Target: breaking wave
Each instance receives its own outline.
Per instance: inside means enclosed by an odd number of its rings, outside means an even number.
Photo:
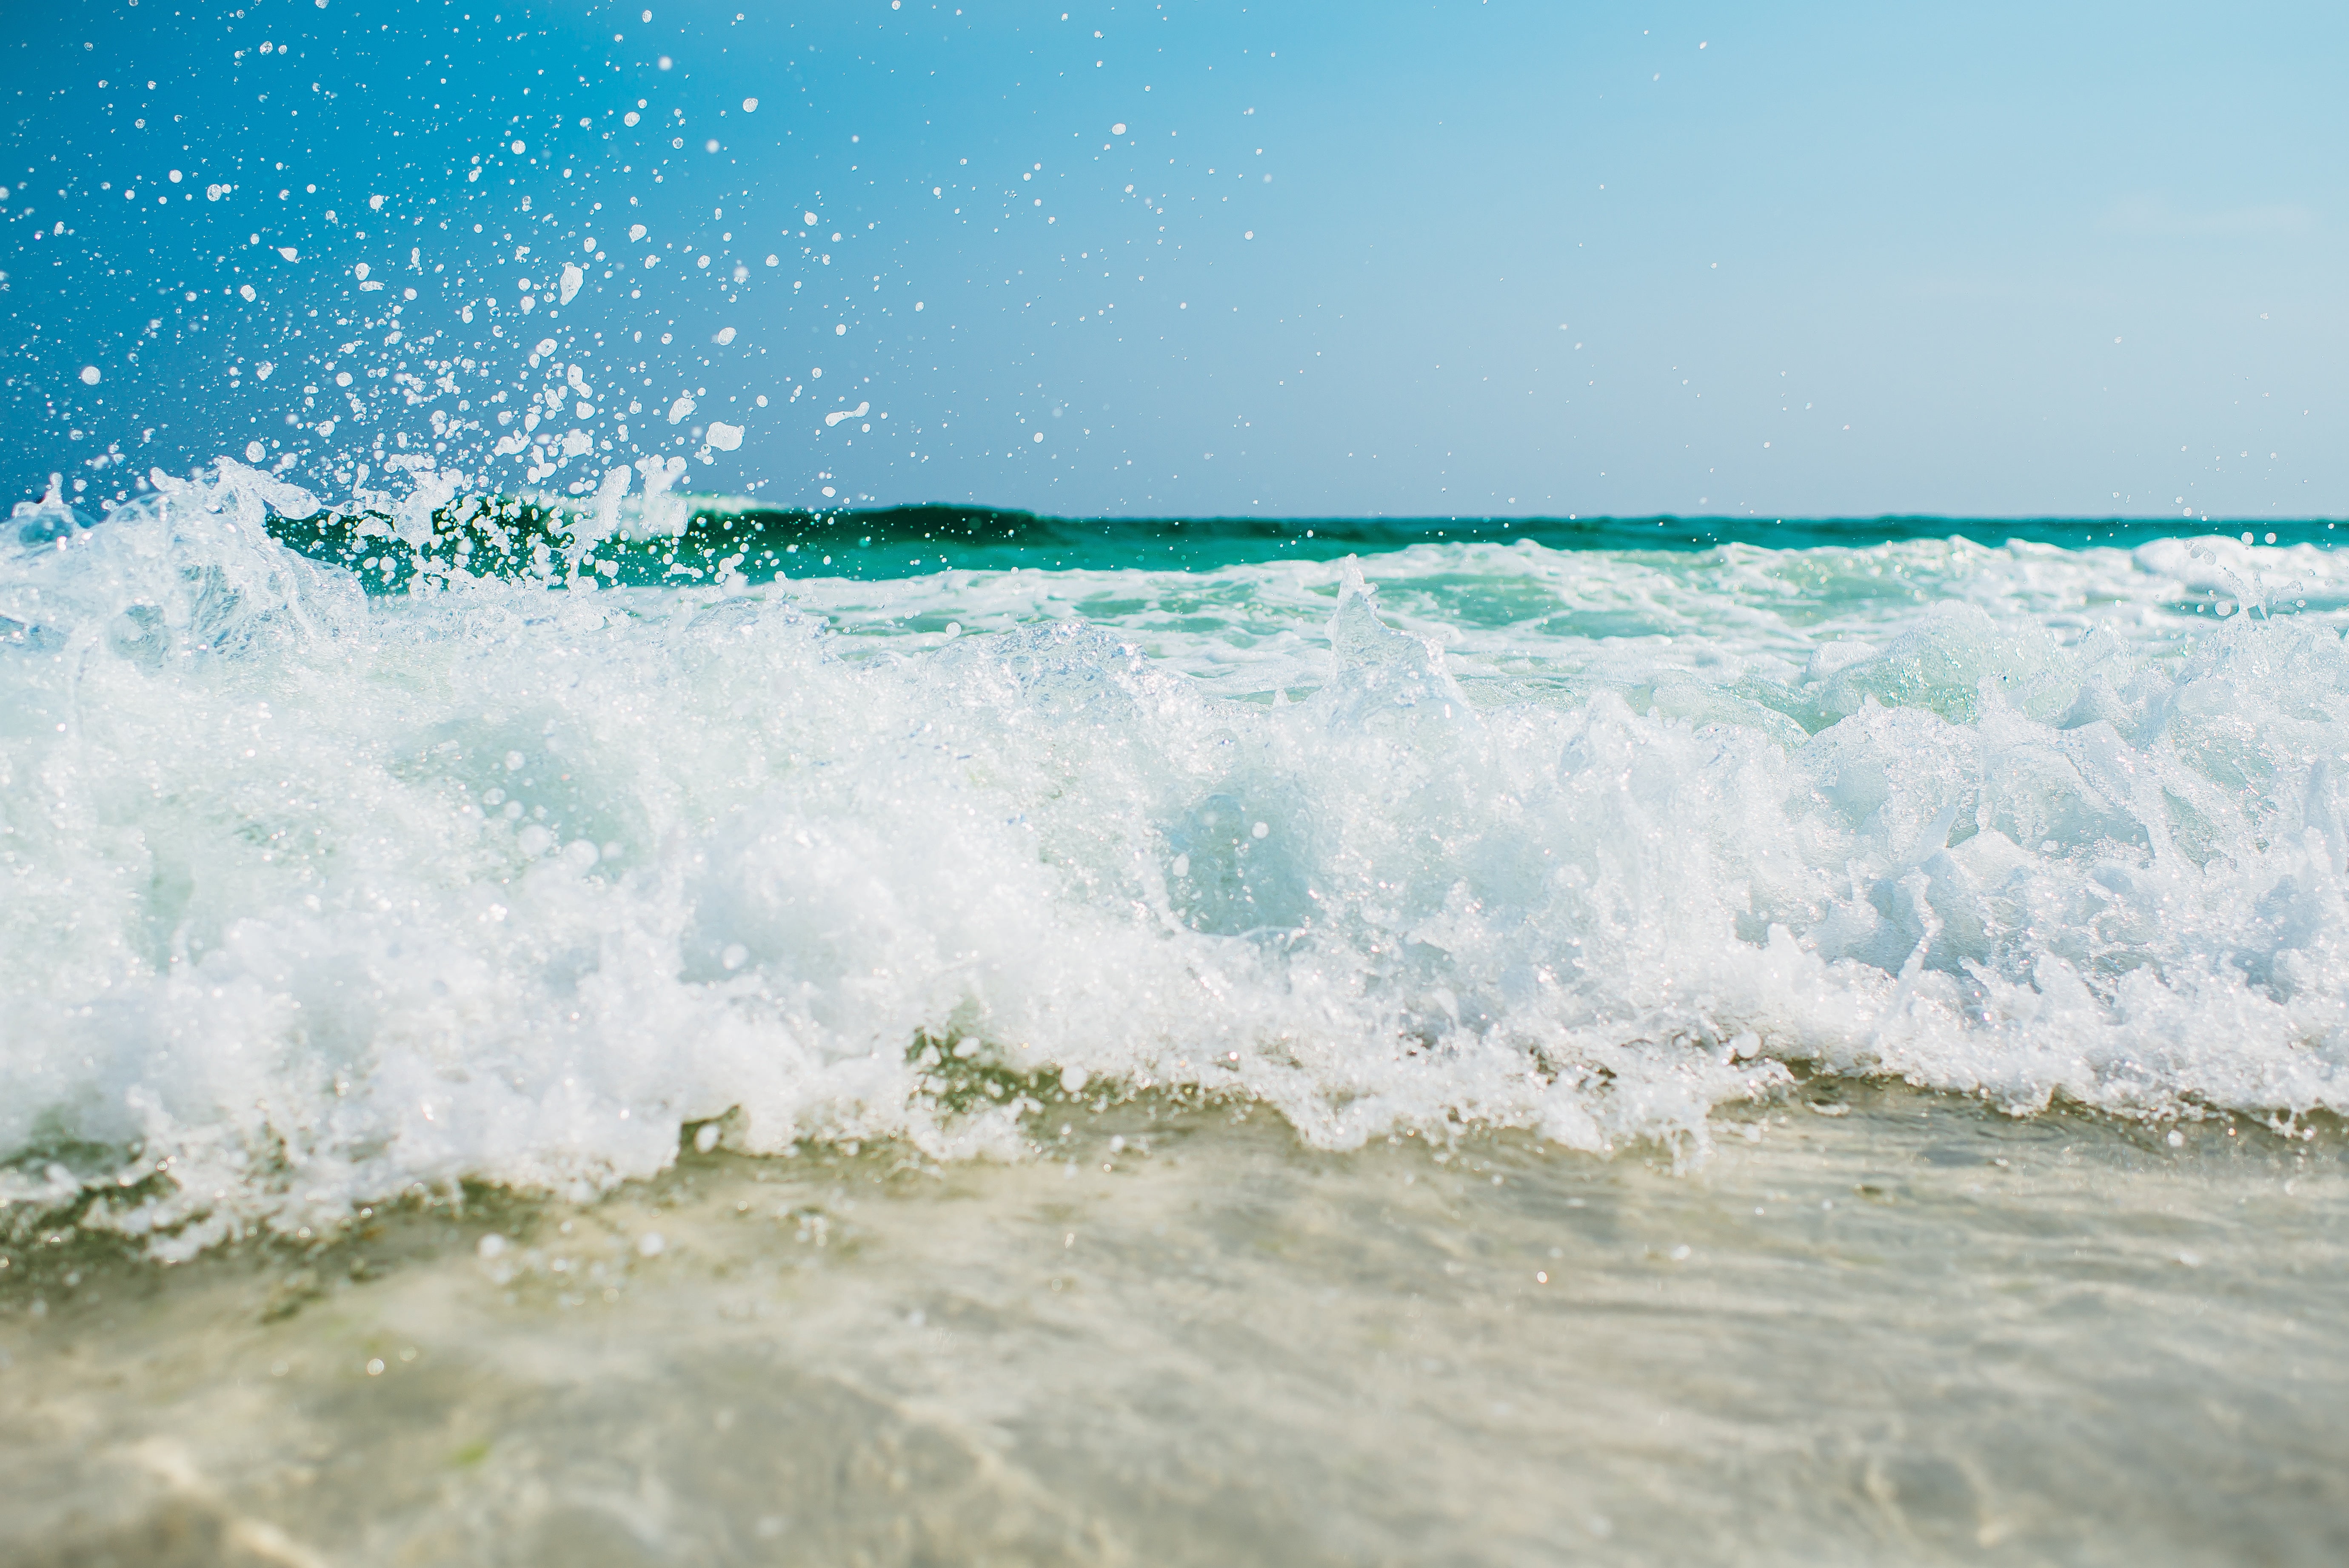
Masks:
[[[890,1135],[941,1159],[1018,1153],[1023,1117],[1057,1099],[1163,1088],[1253,1096],[1330,1149],[1406,1128],[1516,1125],[1588,1150],[1655,1138],[1701,1150],[1711,1109],[1815,1072],[1893,1075],[2027,1112],[2056,1099],[2148,1118],[2228,1108],[2290,1120],[2349,1106],[2349,657],[2335,624],[2343,577],[2323,551],[2195,539],[2076,550],[1933,538],[1782,551],[1737,541],[1676,556],[1427,539],[1361,562],[1277,556],[1205,568],[939,569],[884,583],[736,573],[662,587],[597,571],[568,523],[495,553],[537,569],[492,572],[451,547],[451,493],[379,514],[371,552],[336,562],[313,497],[227,461],[91,524],[57,500],[21,508],[0,548],[0,1192],[21,1215],[72,1205],[175,1256],[245,1229],[331,1224],[359,1204],[473,1181],[579,1191],[663,1168],[697,1128],[748,1151]],[[513,526],[486,500],[465,526]]]

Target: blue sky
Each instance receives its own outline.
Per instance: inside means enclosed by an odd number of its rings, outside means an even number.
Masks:
[[[2342,16],[2332,7],[1661,6],[1477,3],[999,5],[640,5],[149,0],[64,7],[16,30],[0,184],[6,482],[30,494],[62,469],[96,502],[145,473],[252,449],[330,494],[374,482],[403,450],[499,487],[584,485],[627,458],[683,458],[686,485],[795,503],[952,500],[1078,513],[2349,515],[2344,383]]]

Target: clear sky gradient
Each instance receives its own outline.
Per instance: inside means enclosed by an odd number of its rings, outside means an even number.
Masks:
[[[144,474],[252,450],[331,495],[405,448],[499,488],[578,486],[626,458],[684,457],[687,485],[790,504],[947,500],[1089,514],[2344,515],[2344,14],[2319,5],[1579,5],[1517,0],[979,4],[514,4],[500,0],[119,0],[24,15],[0,47],[13,87],[0,161],[0,407],[9,486],[30,495],[62,470],[93,506]],[[544,402],[556,366],[589,387]]]

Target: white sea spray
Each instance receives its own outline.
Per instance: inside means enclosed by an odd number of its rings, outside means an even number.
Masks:
[[[2349,1102],[2349,913],[2342,901],[2349,656],[2318,616],[2211,620],[2159,609],[2197,584],[2258,603],[2266,575],[2332,570],[2200,543],[2083,553],[1954,544],[1668,558],[1430,545],[1354,566],[1298,561],[1205,573],[944,573],[898,583],[600,592],[455,577],[450,591],[366,600],[350,573],[295,556],[261,527],[317,502],[261,471],[226,461],[89,527],[53,496],[0,545],[0,1150],[8,1200],[38,1211],[88,1189],[128,1195],[88,1212],[178,1256],[243,1227],[328,1224],[359,1203],[473,1180],[582,1192],[666,1166],[688,1125],[722,1117],[735,1147],[897,1135],[940,1159],[1019,1153],[1019,1115],[1059,1087],[1192,1086],[1257,1097],[1330,1149],[1405,1127],[1518,1125],[1590,1150],[1656,1138],[1701,1152],[1711,1109],[1816,1070],[1891,1074],[2029,1111],[2058,1097],[2129,1115],[2227,1107],[2287,1119]],[[393,517],[446,501],[447,476],[419,468]],[[628,476],[613,469],[598,503],[609,531]],[[667,506],[675,464],[646,486]]]

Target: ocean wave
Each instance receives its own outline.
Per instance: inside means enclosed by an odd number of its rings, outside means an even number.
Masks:
[[[260,470],[227,463],[95,522],[52,498],[0,542],[0,1193],[20,1216],[71,1206],[174,1257],[244,1230],[330,1226],[361,1204],[480,1181],[581,1192],[662,1169],[697,1128],[750,1152],[886,1135],[939,1159],[1019,1155],[1025,1119],[1063,1099],[1160,1089],[1253,1097],[1330,1149],[1408,1128],[1516,1125],[1593,1151],[1653,1139],[1701,1154],[1711,1109],[1820,1072],[1892,1075],[2028,1112],[2056,1099],[2148,1118],[2226,1108],[2291,1119],[2349,1108],[2348,677],[2330,555],[2199,540],[2081,551],[1945,540],[1781,552],[1737,542],[1674,562],[1520,542],[1424,541],[1368,562],[1278,559],[1197,571],[942,571],[883,585],[836,579],[596,589],[594,571],[415,573],[391,596],[273,536],[318,503]],[[386,527],[425,540],[456,498],[423,489]]]

